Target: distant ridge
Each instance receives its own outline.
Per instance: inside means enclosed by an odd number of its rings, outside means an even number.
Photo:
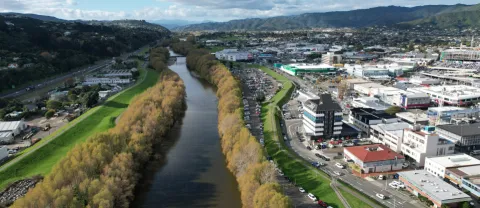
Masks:
[[[451,18],[456,21],[460,21],[466,26],[479,24],[480,4],[472,5],[456,4],[458,5],[431,5],[412,7],[389,6],[385,7],[378,7],[348,11],[343,11],[320,13],[308,13],[290,16],[283,16],[267,18],[258,18],[234,20],[226,22],[206,23],[196,24],[178,27],[173,29],[173,31],[188,31],[211,30],[221,31],[242,30],[275,30],[298,29],[320,28],[331,27],[350,27],[357,28],[377,25],[378,26],[411,26],[417,23],[422,23],[427,24],[433,20],[443,22],[439,26],[445,27],[447,26],[456,27],[456,25],[451,25],[448,20]],[[462,19],[466,15],[468,16],[467,20]]]

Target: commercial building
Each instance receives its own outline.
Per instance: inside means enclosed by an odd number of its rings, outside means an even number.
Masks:
[[[360,97],[358,98],[354,98],[351,103],[352,107],[357,108],[369,108],[374,109],[378,111],[382,111],[388,109],[391,105],[382,102],[378,99],[373,97]]]
[[[12,133],[13,136],[15,136],[19,134],[24,130],[28,127],[27,126],[22,119],[19,121],[14,121],[0,122],[0,132],[8,132]]]
[[[381,144],[374,144],[370,145],[349,147],[344,147],[344,156],[347,161],[351,160],[361,169],[361,173],[365,173],[384,172],[401,170],[403,164],[405,160],[403,155],[397,153],[386,146]]]
[[[322,64],[314,65],[316,64],[290,64],[288,65],[281,65],[279,69],[290,75],[296,76],[300,74],[311,73],[328,74],[332,74],[332,75],[336,74],[337,69],[334,67],[330,65]]]
[[[403,134],[403,138],[401,148],[402,153],[415,161],[417,167],[423,167],[425,163],[425,158],[429,156],[436,156],[449,155],[454,153],[455,145],[451,142],[445,139],[441,138],[438,134],[434,133],[436,127],[426,126],[422,129],[419,124],[409,129],[405,129]]]
[[[249,61],[253,60],[253,56],[251,53],[247,52],[241,52],[236,49],[225,49],[221,51],[215,53],[215,57],[220,60],[235,61]]]
[[[342,109],[338,103],[334,102],[329,94],[321,94],[318,99],[315,98],[307,100],[303,105],[304,112],[303,117],[303,127],[307,136],[310,136],[316,138],[328,138],[337,137],[341,135],[343,123],[343,116]]]
[[[434,86],[426,87],[408,88],[407,91],[418,93],[425,93],[430,96],[431,101],[436,103],[440,103],[452,105],[469,105],[474,104],[480,102],[480,89],[475,87],[463,85],[450,85],[446,86]]]
[[[427,77],[414,76],[409,79],[410,84],[411,83],[417,85],[437,85],[441,84],[441,80],[429,78]]]
[[[132,73],[131,70],[107,70],[109,71],[104,71],[101,75],[101,76],[106,77],[126,77],[130,78],[132,77]]]
[[[449,207],[458,207],[460,203],[467,202],[472,200],[470,196],[464,193],[458,189],[444,181],[440,178],[433,175],[424,170],[415,170],[413,171],[406,171],[398,173],[400,181],[404,183],[407,190],[416,196],[422,195],[421,196],[425,197],[433,203],[433,207],[438,208],[442,207],[443,204]]]
[[[389,70],[384,68],[378,68],[370,66],[369,67],[360,65],[351,65],[347,64],[344,66],[348,74],[355,77],[365,78],[371,80],[388,80],[390,79],[389,74]]]
[[[442,52],[441,53],[440,57],[440,61],[476,61],[474,62],[480,61],[480,48],[464,48],[466,49],[458,48],[451,48],[453,49],[448,49]]]
[[[408,92],[397,88],[391,87],[386,87],[382,88],[378,88],[371,91],[381,100],[387,104],[399,106],[406,109],[421,108],[426,108],[430,106],[430,98],[427,94],[423,93],[418,93]]]
[[[480,160],[466,154],[456,154],[454,155],[441,156],[431,157],[426,157],[424,169],[430,173],[438,177],[443,178],[449,178],[448,169],[465,167],[474,166],[480,165]],[[452,180],[456,183],[459,184],[457,180]]]
[[[14,137],[12,132],[0,132],[0,143],[6,144],[10,143],[14,141]]]
[[[328,65],[332,65],[340,63],[342,60],[342,56],[339,54],[334,54],[334,52],[327,52],[327,53],[322,55],[322,64]]]
[[[414,112],[400,112],[395,114],[397,118],[405,122],[413,125],[417,124],[424,125],[428,125],[429,123],[429,121],[427,115],[424,113],[418,112],[412,113]]]
[[[452,124],[442,125],[438,125],[436,131],[441,137],[450,141],[455,144],[455,151],[458,152],[470,154],[480,154],[480,123],[471,123],[473,124],[467,123],[469,124],[464,124],[456,125]]]
[[[409,128],[410,124],[402,122],[398,122],[398,123],[381,124],[371,125],[370,128],[370,141],[374,142],[375,143],[380,143],[388,147],[394,151],[397,152],[401,152],[401,146],[403,137],[404,129]]]
[[[87,77],[83,83],[83,85],[89,85],[106,84],[128,84],[132,81],[129,79],[124,79],[116,77],[108,78],[89,77],[88,79]]]
[[[375,94],[372,94],[375,89],[379,88],[383,88],[386,86],[383,86],[383,85],[371,82],[367,82],[369,83],[355,84],[354,83],[353,89],[360,94],[366,95],[368,96],[372,96]]]
[[[452,120],[459,119],[464,119],[478,117],[480,113],[480,108],[474,107],[476,108],[466,108],[451,106],[445,106],[443,107],[433,107],[428,109],[427,114],[430,124],[431,125],[437,125],[448,124],[452,123]]]
[[[373,125],[384,123],[386,124],[391,123],[395,123],[397,122],[397,118],[382,111],[377,111],[373,109],[367,108],[353,108],[350,110],[349,117],[349,122],[367,134],[367,136],[369,135],[370,131],[370,126]]]

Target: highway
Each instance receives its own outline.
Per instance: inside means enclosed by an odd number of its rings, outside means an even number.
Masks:
[[[31,86],[25,86],[16,90],[17,91],[6,93],[1,93],[0,98],[14,98],[34,91],[40,89],[47,87],[55,83],[62,82],[66,79],[70,77],[74,77],[78,75],[82,75],[87,74],[91,72],[105,67],[109,65],[111,61],[111,59],[105,59],[107,60],[103,60],[99,61],[94,65],[84,67],[78,70],[69,72],[63,76],[55,77],[43,82],[30,85]],[[150,47],[147,45],[133,52],[124,54],[119,57],[123,59],[133,54],[137,54],[141,51],[147,47]],[[36,88],[29,91],[26,89],[33,85]]]

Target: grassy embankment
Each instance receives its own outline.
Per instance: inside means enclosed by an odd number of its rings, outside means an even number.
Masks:
[[[283,84],[283,88],[266,104],[262,108],[262,120],[264,124],[264,134],[267,152],[275,161],[283,172],[298,186],[302,187],[330,205],[334,207],[343,207],[341,202],[333,190],[330,186],[330,181],[324,173],[312,167],[303,160],[293,153],[286,147],[282,138],[278,112],[276,112],[277,106],[281,106],[287,102],[294,88],[293,83],[286,78],[265,67],[254,65],[254,67],[259,68],[263,71]]]
[[[53,140],[38,149],[34,148],[41,143],[25,150],[22,154],[25,154],[30,151],[35,151],[18,160],[12,160],[8,167],[0,172],[0,190],[10,183],[20,179],[36,175],[44,175],[50,172],[51,168],[71,149],[77,144],[85,141],[90,136],[96,133],[101,132],[113,127],[115,118],[121,114],[128,106],[133,97],[139,94],[155,84],[158,78],[158,72],[151,70],[140,69],[140,79],[139,83],[109,99],[107,102],[90,110],[83,115],[58,130],[51,135],[43,139],[42,143]]]
[[[330,186],[331,181],[326,174],[312,167],[304,160],[297,155],[290,149],[286,147],[282,138],[279,122],[280,118],[276,112],[277,106],[281,106],[287,102],[293,89],[293,84],[285,77],[266,67],[258,65],[253,65],[253,67],[260,69],[280,82],[284,84],[283,89],[273,97],[269,104],[263,106],[263,115],[264,131],[268,154],[273,157],[284,173],[299,186],[314,194],[322,200],[341,208],[342,205],[336,194]],[[366,208],[371,207],[361,201],[361,200],[339,187],[340,192],[348,202],[351,207],[357,207]]]

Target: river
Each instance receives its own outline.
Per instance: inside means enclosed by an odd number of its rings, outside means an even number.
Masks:
[[[208,83],[192,75],[186,68],[185,57],[178,57],[176,63],[169,67],[182,78],[185,84],[187,96],[186,100],[187,109],[183,118],[173,128],[167,137],[167,142],[155,148],[155,152],[163,157],[155,159],[145,168],[143,177],[137,188],[134,201],[131,207],[222,207],[241,208],[240,194],[238,190],[238,185],[234,177],[226,167],[224,156],[221,151],[220,140],[217,128],[217,100],[214,87]]]

